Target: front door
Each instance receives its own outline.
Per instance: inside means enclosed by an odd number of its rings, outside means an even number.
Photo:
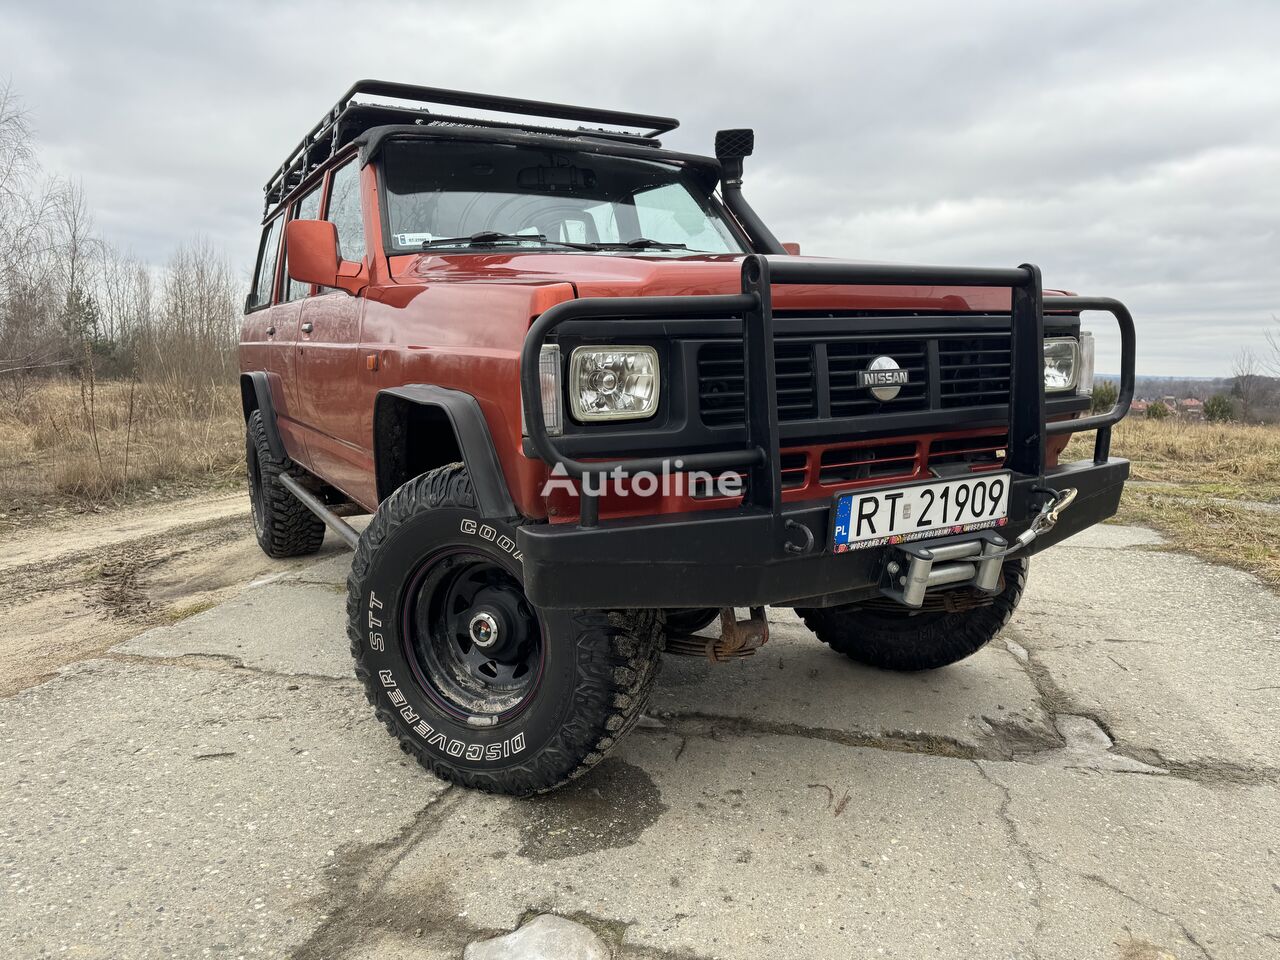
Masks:
[[[359,347],[364,298],[338,290],[324,289],[304,299],[298,319],[296,380],[313,471],[351,496],[365,496],[372,470],[369,454],[360,444],[362,423],[367,419]],[[360,167],[354,159],[332,173],[325,219],[335,223],[342,260],[364,261],[366,249],[360,202]]]

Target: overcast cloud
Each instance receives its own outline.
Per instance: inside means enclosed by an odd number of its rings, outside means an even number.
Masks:
[[[675,115],[684,123],[667,145],[707,153],[717,127],[755,126],[758,152],[747,168],[747,194],[778,235],[816,254],[905,261],[998,265],[1037,262],[1050,286],[1124,298],[1140,322],[1140,374],[1225,375],[1239,346],[1258,346],[1280,302],[1280,3],[1073,2],[1069,3],[664,3],[268,3],[35,3],[0,0],[0,66],[33,112],[47,168],[82,179],[102,232],[123,248],[160,260],[183,238],[204,233],[244,266],[254,248],[264,180],[353,79],[366,76]]]

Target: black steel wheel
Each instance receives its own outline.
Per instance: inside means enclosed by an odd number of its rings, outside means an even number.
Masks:
[[[516,523],[481,516],[465,466],[455,463],[410,480],[385,500],[359,539],[348,580],[348,631],[357,674],[376,713],[404,750],[441,778],[486,791],[523,795],[554,789],[598,763],[639,719],[657,674],[663,622],[658,610],[538,610],[524,596]]]
[[[544,665],[541,621],[524,596],[519,579],[508,569],[483,555],[459,550],[443,552],[428,559],[412,578],[404,607],[404,634],[407,659],[421,687],[442,709],[464,721],[505,721],[516,714],[536,690]]]

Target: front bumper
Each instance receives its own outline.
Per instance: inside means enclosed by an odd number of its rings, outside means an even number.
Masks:
[[[785,505],[779,513],[750,507],[729,511],[708,511],[643,520],[616,521],[591,527],[550,524],[520,527],[517,537],[523,560],[526,594],[535,605],[554,608],[675,607],[823,606],[880,596],[880,575],[886,548],[834,554],[831,549],[831,500]],[[1078,497],[1053,528],[1039,535],[1024,552],[1035,553],[1115,514],[1130,464],[1124,459],[1110,458],[1105,462],[1082,461],[1054,467],[1041,476],[1015,475],[1011,492],[1009,522],[999,533],[1011,541],[1029,526],[1038,506],[1033,487],[1076,488]],[[814,550],[804,555],[789,554],[785,546],[806,540],[794,524],[804,525],[813,536]]]

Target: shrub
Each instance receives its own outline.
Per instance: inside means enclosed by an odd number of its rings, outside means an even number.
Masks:
[[[1118,394],[1117,385],[1113,381],[1103,380],[1095,382],[1092,397],[1091,412],[1096,413],[1109,411],[1115,404]]]
[[[1205,417],[1209,422],[1222,423],[1235,419],[1234,405],[1230,397],[1224,394],[1216,394],[1206,401],[1204,409]]]

